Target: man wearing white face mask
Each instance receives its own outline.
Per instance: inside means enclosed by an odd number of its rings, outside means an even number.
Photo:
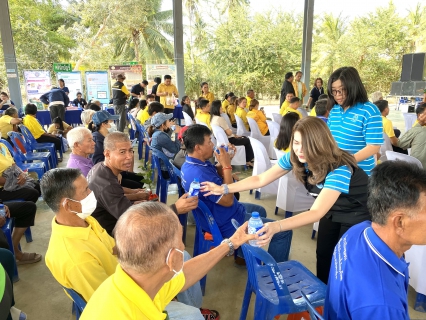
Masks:
[[[55,214],[52,224],[52,233],[45,259],[46,264],[57,281],[63,286],[75,290],[87,301],[103,281],[115,271],[117,260],[114,254],[115,241],[100,225],[95,218],[90,216],[95,209],[97,202],[93,192],[88,188],[88,184],[85,178],[78,169],[54,169],[45,173],[41,181],[42,194],[45,201]]]
[[[119,263],[114,274],[107,279],[95,292],[88,303],[82,315],[81,320],[144,319],[152,320],[163,319],[175,319],[171,314],[167,315],[165,311],[166,307],[177,294],[185,290],[198,281],[224,257],[233,255],[235,249],[255,236],[246,234],[247,222],[236,231],[230,239],[226,239],[218,246],[206,253],[184,262],[183,253],[185,246],[182,241],[182,228],[175,214],[165,204],[146,202],[132,207],[124,213],[118,221],[114,232]],[[203,319],[200,313],[197,317],[183,316],[179,319]],[[179,308],[179,303],[173,303],[175,308]]]

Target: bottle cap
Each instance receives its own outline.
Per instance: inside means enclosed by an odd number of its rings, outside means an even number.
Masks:
[[[259,218],[259,213],[257,212],[252,212],[252,217],[255,218]]]
[[[0,204],[0,209],[3,209],[4,208],[4,204]]]
[[[194,178],[194,182],[199,182],[199,178]]]

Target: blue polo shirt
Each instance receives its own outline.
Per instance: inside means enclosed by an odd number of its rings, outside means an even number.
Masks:
[[[408,266],[403,257],[399,258],[378,236],[372,228],[369,220],[351,227],[342,237],[335,248],[329,276],[324,314],[326,320],[343,319],[377,319],[384,320],[388,319],[409,320],[407,297],[408,284],[409,280]]]
[[[340,148],[352,154],[356,153],[368,145],[381,145],[384,143],[383,138],[383,125],[380,112],[376,106],[369,102],[364,103],[358,103],[344,111],[342,107],[337,104],[331,109],[327,123],[334,138]],[[358,164],[370,177],[371,171],[375,165],[373,156],[372,156],[358,163]]]
[[[235,233],[235,229],[231,223],[231,219],[236,219],[241,224],[243,225],[246,211],[245,208],[235,197],[232,206],[226,207],[218,204],[222,196],[211,195],[207,197],[203,197],[206,192],[199,192],[199,200],[204,202],[211,212],[224,238],[229,238]],[[190,188],[190,184],[193,182],[194,178],[198,178],[200,183],[206,181],[212,182],[218,185],[223,185],[223,180],[218,174],[215,166],[208,161],[204,162],[186,155],[186,161],[181,168],[182,185],[186,192],[188,192]],[[202,229],[209,230],[207,222],[203,217],[201,220]]]

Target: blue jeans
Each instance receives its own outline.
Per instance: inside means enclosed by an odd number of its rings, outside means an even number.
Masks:
[[[201,314],[200,309],[198,308],[181,303],[182,302],[171,301],[165,308],[169,316],[169,320],[189,320],[187,319],[196,320],[204,320],[204,318]]]
[[[292,235],[292,230],[277,233],[273,236],[269,245],[268,252],[275,260],[277,262],[283,262],[288,260],[289,252],[291,243]],[[258,212],[264,224],[265,223],[270,222],[274,222],[275,220],[267,218],[266,210],[261,206],[255,204],[249,203],[242,203],[246,209],[245,221],[248,221],[251,217],[251,212]],[[238,249],[238,256],[243,257],[242,250]]]
[[[190,306],[197,308],[201,308],[202,304],[202,294],[201,287],[199,281],[185,291],[178,294],[177,296],[177,300],[181,303],[185,305]],[[184,252],[184,261],[187,261],[191,259],[191,257],[189,253],[185,251]]]

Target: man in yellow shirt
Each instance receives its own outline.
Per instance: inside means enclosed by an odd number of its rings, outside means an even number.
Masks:
[[[210,109],[211,103],[206,99],[201,99],[199,103],[200,110],[197,113],[195,117],[198,120],[204,123],[211,129],[210,122],[211,117],[210,113]]]
[[[295,75],[295,78],[293,82],[293,87],[295,92],[295,96],[299,98],[302,102],[304,100],[302,99],[306,96],[307,90],[307,89],[305,85],[301,80],[301,78],[303,74],[301,71],[297,71]]]
[[[160,96],[160,102],[165,108],[164,113],[169,114],[169,113],[173,113],[174,107],[174,102],[172,98],[173,94],[177,99],[178,95],[178,91],[175,85],[174,86],[171,82],[172,77],[169,75],[165,75],[164,78],[164,82],[158,85],[156,96]]]
[[[148,320],[169,319],[164,309],[178,293],[190,287],[200,279],[224,257],[233,255],[235,249],[254,237],[245,233],[247,226],[247,222],[229,239],[225,239],[221,244],[208,252],[185,262],[183,254],[185,246],[182,241],[182,228],[176,215],[163,203],[145,202],[129,208],[120,218],[116,226],[115,235],[119,264],[115,273],[104,282],[93,295],[87,305],[80,320],[96,320],[129,319]],[[197,317],[185,316],[189,319],[203,319],[200,313]]]
[[[253,89],[249,89],[248,91],[247,89],[247,94],[246,98],[247,102],[247,106],[249,107],[252,99],[254,99],[255,95],[255,93]]]
[[[280,113],[283,117],[287,112],[283,112],[289,107],[290,101],[294,96],[294,94],[292,93],[287,93],[285,100],[281,106],[279,114]]]
[[[3,116],[1,117],[0,118],[0,126],[1,138],[9,140],[7,133],[10,131],[17,131],[15,130],[14,130],[14,126],[21,123],[22,119],[18,117],[18,112],[16,108],[12,107],[10,107],[5,111]]]
[[[202,84],[201,82],[201,89],[202,93],[201,97],[202,97],[207,100],[211,103],[215,100],[214,94],[211,92],[209,92],[209,86],[207,82],[203,82]]]
[[[300,106],[300,99],[297,97],[292,97],[290,101],[289,106],[283,110],[283,115],[287,114],[289,112],[294,112],[298,114],[299,115],[299,119],[302,119],[303,116],[299,110],[297,110]]]

